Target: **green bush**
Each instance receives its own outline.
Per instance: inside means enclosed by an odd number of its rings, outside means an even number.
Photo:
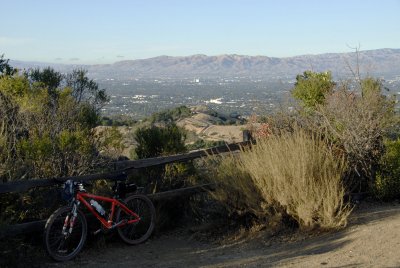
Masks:
[[[138,145],[135,150],[136,155],[138,159],[154,157],[179,153],[185,152],[186,150],[185,144],[186,134],[185,130],[181,128],[174,124],[168,124],[165,126],[159,126],[153,125],[149,127],[140,128],[135,131],[134,137]]]
[[[4,74],[0,76],[0,180],[9,181],[24,178],[34,178],[55,177],[73,175],[78,175],[92,171],[104,163],[104,159],[100,159],[99,154],[100,146],[99,139],[93,129],[99,123],[99,109],[108,99],[103,89],[99,89],[96,83],[88,78],[85,70],[74,70],[70,75],[64,75],[50,68],[31,70],[23,74],[15,72],[11,74]]]
[[[27,73],[22,74],[13,69],[0,55],[0,181],[5,182],[44,178],[80,175],[103,171],[108,161],[112,161],[111,156],[104,154],[100,155],[100,151],[116,152],[121,149],[121,134],[112,128],[109,132],[97,133],[94,129],[99,121],[99,109],[108,99],[103,89],[99,89],[96,83],[86,76],[86,71],[80,70],[74,71],[69,75],[63,75],[50,68],[32,70]],[[57,189],[39,188],[22,193],[0,195],[0,224],[11,224],[45,218],[60,204]]]
[[[191,115],[191,111],[188,107],[184,106],[180,106],[172,109],[168,109],[164,111],[156,113],[153,114],[149,119],[152,124],[157,123],[170,123],[175,122],[180,119],[188,117]]]
[[[297,75],[296,80],[295,86],[292,90],[292,94],[294,98],[300,100],[302,105],[307,109],[314,109],[318,105],[324,103],[325,99],[325,95],[331,92],[336,84],[332,81],[332,77],[330,72],[324,72],[318,73],[310,71],[306,71],[301,75]]]
[[[161,126],[154,125],[137,129],[134,134],[134,138],[138,144],[136,148],[134,157],[137,159],[150,158],[154,157],[171,155],[186,152],[187,150],[185,144],[186,134],[185,130],[172,123]],[[174,189],[183,187],[189,180],[190,176],[194,174],[194,169],[192,163],[174,163],[163,166],[158,166],[147,168],[141,170],[141,178],[145,178],[145,181],[138,182],[149,186],[148,191],[153,192]]]
[[[385,140],[384,144],[385,146],[385,152],[380,161],[380,167],[375,182],[374,193],[377,198],[381,199],[386,201],[400,198],[400,139],[390,141],[392,140]]]

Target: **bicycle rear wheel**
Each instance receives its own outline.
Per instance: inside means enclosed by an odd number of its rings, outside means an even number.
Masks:
[[[148,239],[151,235],[154,229],[156,216],[155,209],[153,204],[149,198],[143,195],[134,195],[125,199],[124,202],[126,206],[140,217],[139,221],[131,224],[127,224],[117,228],[118,233],[123,241],[129,244],[138,244],[143,242]],[[134,217],[125,213],[122,209],[118,209],[116,216],[117,222],[125,219],[130,220],[134,218]]]
[[[84,214],[79,210],[77,210],[77,216],[73,224],[73,228],[71,233],[67,235],[63,235],[63,228],[65,220],[68,218],[68,230],[70,226],[72,213],[72,209],[69,205],[58,209],[50,216],[46,223],[44,234],[44,239],[47,252],[55,261],[68,261],[75,257],[82,249],[86,239],[87,233],[87,223]]]

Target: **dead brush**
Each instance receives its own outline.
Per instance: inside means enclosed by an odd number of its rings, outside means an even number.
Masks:
[[[343,201],[345,190],[341,182],[346,170],[345,160],[336,157],[326,145],[320,136],[307,134],[298,127],[291,133],[284,132],[280,135],[272,135],[265,139],[258,139],[256,144],[249,148],[245,148],[238,154],[227,154],[221,158],[214,156],[209,157],[210,177],[218,186],[215,191],[211,193],[214,198],[223,204],[232,215],[252,215],[257,223],[262,222],[272,227],[278,225],[287,215],[295,220],[301,228],[306,229],[318,228],[323,229],[334,229],[346,226],[347,218],[351,212],[351,207]]]
[[[260,191],[254,183],[250,175],[250,174],[240,162],[239,153],[229,153],[222,156],[210,155],[205,161],[206,173],[207,180],[214,183],[218,186],[209,194],[226,210],[227,217],[236,219],[236,223],[249,227],[253,224],[249,221],[256,219],[261,220],[267,218],[269,215],[267,205],[261,195]]]
[[[285,209],[286,213],[295,219],[300,227],[308,229],[318,227],[324,229],[338,228],[346,225],[351,209],[343,200],[345,190],[342,184],[342,179],[346,169],[344,160],[336,157],[326,146],[320,136],[307,134],[303,130],[296,128],[293,133],[284,133],[278,136],[271,136],[267,139],[259,139],[256,145],[242,152],[239,163],[250,175],[254,184],[267,204],[275,204]]]

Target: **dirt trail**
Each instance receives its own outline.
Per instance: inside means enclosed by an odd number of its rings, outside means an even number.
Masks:
[[[400,267],[400,204],[375,206],[368,204],[360,207],[352,215],[349,226],[341,231],[312,237],[308,237],[297,234],[279,236],[278,239],[265,236],[261,233],[258,238],[221,246],[215,243],[201,242],[191,238],[189,234],[172,234],[156,237],[144,244],[130,247],[123,244],[115,242],[103,249],[90,249],[82,252],[76,260],[63,264],[48,263],[44,266],[55,267],[67,267],[71,266],[90,267],[225,267],[362,267]]]

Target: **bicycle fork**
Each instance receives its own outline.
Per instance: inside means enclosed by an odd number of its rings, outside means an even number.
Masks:
[[[79,204],[75,203],[74,204],[71,213],[72,214],[67,215],[65,219],[62,231],[63,236],[64,234],[65,239],[72,233],[75,222],[77,215],[77,208]]]

